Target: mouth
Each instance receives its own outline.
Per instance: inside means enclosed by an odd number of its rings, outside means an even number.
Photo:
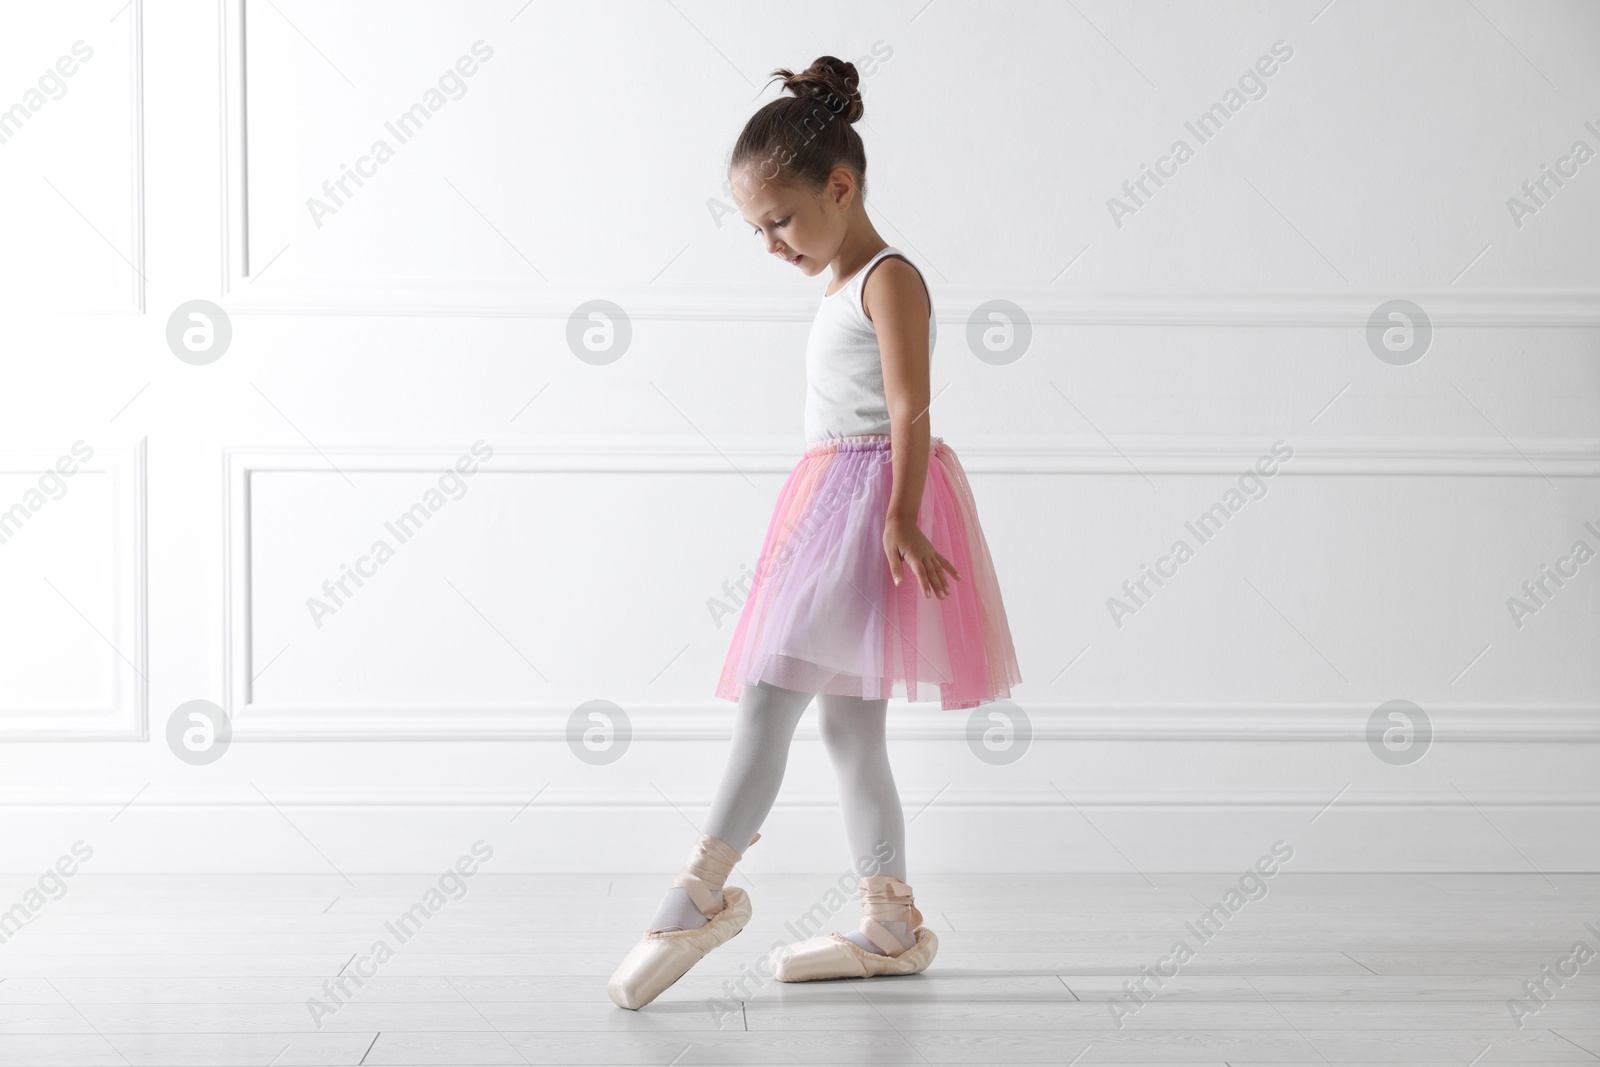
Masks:
[[[788,260],[789,263],[793,265],[798,265],[803,257],[803,255],[796,255]]]

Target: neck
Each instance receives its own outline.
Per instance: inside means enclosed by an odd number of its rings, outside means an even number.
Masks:
[[[888,244],[869,223],[865,223],[859,229],[848,236],[830,263],[835,281],[851,277]]]

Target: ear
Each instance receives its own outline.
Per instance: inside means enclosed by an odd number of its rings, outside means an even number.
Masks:
[[[841,210],[847,209],[853,201],[856,191],[855,177],[849,168],[841,165],[834,168],[829,177],[829,194],[835,206]]]

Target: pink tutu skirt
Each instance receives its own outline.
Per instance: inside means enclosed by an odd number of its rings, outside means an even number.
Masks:
[[[941,702],[944,709],[970,708],[1004,696],[1021,680],[999,586],[968,482],[954,452],[935,436],[916,525],[962,577],[948,577],[948,597],[924,596],[911,565],[902,563],[902,583],[896,587],[882,541],[893,478],[890,436],[873,434],[833,438],[810,445],[782,487],[715,695],[737,702],[743,686],[763,682],[804,692]]]

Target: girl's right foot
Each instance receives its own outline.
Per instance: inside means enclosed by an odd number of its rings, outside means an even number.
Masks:
[[[655,916],[648,926],[647,930],[661,930],[676,929],[685,930],[696,929],[706,924],[709,920],[698,908],[683,887],[675,885],[668,889]],[[724,901],[723,893],[720,889],[712,892],[720,908]]]
[[[608,996],[620,1007],[635,1010],[649,1003],[679,979],[707,953],[741,931],[753,914],[748,894],[738,886],[724,887],[727,876],[741,855],[721,839],[702,832],[673,885],[689,899],[700,921],[694,924],[695,916],[671,913],[672,893],[663,904],[667,922],[648,929],[613,973],[607,987]],[[760,839],[758,832],[750,843]]]

